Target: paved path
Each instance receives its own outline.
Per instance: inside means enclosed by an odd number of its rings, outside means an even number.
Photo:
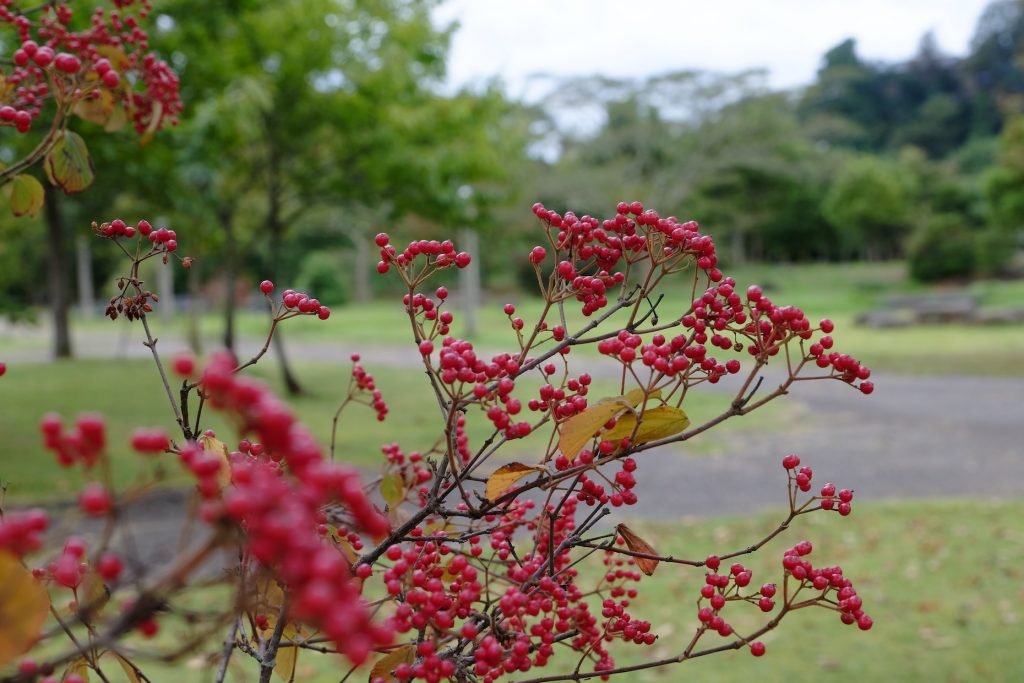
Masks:
[[[740,514],[782,504],[785,497],[780,459],[785,453],[796,452],[817,471],[816,484],[828,480],[856,490],[858,500],[970,496],[981,497],[1016,497],[1024,495],[1024,378],[1002,379],[975,377],[916,377],[881,374],[875,377],[877,391],[868,397],[832,381],[798,383],[787,398],[786,423],[770,425],[763,430],[721,430],[715,438],[726,446],[717,454],[688,454],[683,450],[643,454],[638,473],[641,504],[627,514],[654,519],[675,519],[685,515]],[[417,366],[418,357],[404,349],[381,347],[361,350],[346,346],[288,341],[292,357],[344,362],[353,351],[361,351],[366,365]],[[82,357],[145,357],[149,352],[134,339],[108,335],[79,335],[76,348]],[[7,353],[7,363],[46,361],[46,352],[37,348]],[[184,348],[184,340],[169,337],[159,342],[164,352]],[[260,345],[254,340],[245,340],[241,350],[248,353]],[[726,392],[730,387],[707,387]]]

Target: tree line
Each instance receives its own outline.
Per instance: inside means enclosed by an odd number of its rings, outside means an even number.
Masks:
[[[772,92],[762,71],[727,75],[687,71],[631,81],[595,77],[553,82],[549,94],[534,103],[512,101],[497,81],[449,93],[444,87],[449,41],[457,26],[437,26],[431,19],[432,0],[299,0],[285,4],[259,0],[164,0],[153,8],[159,19],[150,41],[178,71],[185,108],[178,130],[150,141],[143,150],[129,135],[92,136],[90,146],[98,171],[94,186],[80,195],[56,198],[37,219],[0,218],[0,313],[17,314],[50,300],[69,302],[75,235],[86,234],[90,220],[149,215],[189,228],[201,256],[183,289],[216,279],[228,294],[260,272],[320,292],[326,304],[374,296],[366,238],[383,228],[414,237],[438,235],[442,228],[472,228],[497,247],[482,254],[486,281],[499,286],[516,281],[507,250],[522,248],[531,220],[529,204],[579,207],[603,217],[619,199],[636,199],[702,222],[720,241],[723,259],[780,261],[908,258],[915,277],[931,280],[1006,273],[1024,225],[1024,2],[995,0],[980,17],[967,55],[944,55],[929,34],[909,60],[892,64],[865,61],[851,38],[826,52],[814,83],[797,91]],[[92,274],[101,293],[109,285],[107,257],[94,254]],[[31,140],[3,138],[0,154],[11,159]],[[233,297],[228,295],[226,344],[233,344]],[[48,263],[62,271],[41,279]],[[95,124],[74,124],[87,137]]]

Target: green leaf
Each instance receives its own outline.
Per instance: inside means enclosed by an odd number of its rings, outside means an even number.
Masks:
[[[42,184],[31,175],[19,174],[5,185],[5,189],[9,195],[10,208],[14,216],[34,216],[43,205],[45,192]]]
[[[76,133],[69,131],[64,131],[44,160],[44,169],[50,182],[59,187],[67,194],[77,193],[85,189],[92,184],[95,176],[93,164],[84,140]]]
[[[396,473],[389,473],[383,477],[381,484],[381,493],[389,508],[393,510],[404,501],[406,493],[404,482],[400,474]]]

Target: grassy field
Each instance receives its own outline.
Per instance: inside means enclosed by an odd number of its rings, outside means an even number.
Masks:
[[[83,476],[78,468],[61,470],[52,455],[43,448],[37,425],[46,412],[58,412],[68,421],[81,412],[96,411],[107,417],[109,443],[117,484],[126,485],[142,475],[159,474],[181,482],[179,466],[168,457],[154,459],[134,454],[128,447],[131,432],[138,427],[175,427],[167,399],[153,363],[143,360],[123,362],[86,360],[55,363],[14,365],[0,383],[0,431],[6,439],[6,446],[0,453],[0,479],[9,485],[8,495],[15,500],[65,498],[77,491]],[[377,422],[370,407],[351,404],[342,415],[338,431],[338,456],[359,466],[372,467],[381,462],[380,445],[397,442],[408,452],[428,449],[437,440],[443,428],[431,389],[419,372],[390,368],[370,368],[392,412],[384,423]],[[329,444],[332,418],[347,389],[351,365],[299,363],[296,369],[308,393],[288,402],[323,445]],[[542,431],[509,445],[502,453],[502,457],[536,463],[546,446],[548,432]],[[706,395],[684,405],[693,423],[698,424],[725,410],[728,398],[720,395]],[[729,429],[752,429],[778,418],[787,408],[779,401],[733,424]],[[489,434],[489,422],[482,414],[472,413],[469,422],[470,444],[480,444]],[[215,430],[226,442],[232,442],[234,432],[215,412],[207,412],[206,426]],[[279,376],[275,364],[253,367],[253,373],[281,392]],[[714,430],[685,446],[689,451],[706,452],[718,447]],[[612,381],[595,381],[591,395],[598,398],[621,393]],[[523,404],[541,383],[530,378],[523,380]]]
[[[760,283],[778,303],[802,306],[812,318],[830,317],[838,324],[834,336],[839,347],[879,370],[912,374],[951,374],[1024,375],[1024,326],[928,325],[890,329],[870,329],[854,324],[857,314],[879,307],[889,296],[918,292],[931,295],[963,290],[946,287],[925,287],[909,280],[902,262],[873,264],[818,264],[787,266],[747,266],[729,270],[739,284]],[[409,327],[399,299],[338,307],[328,322],[302,318],[288,323],[285,332],[289,339],[319,343],[342,342],[349,347],[402,346],[409,344]],[[539,300],[523,295],[508,297],[494,295],[478,313],[478,330],[473,339],[482,349],[516,349],[516,339],[501,306],[510,300],[517,305],[519,315],[528,320],[536,318],[542,309]],[[1024,281],[979,281],[964,288],[978,299],[983,308],[1024,305]],[[690,301],[691,284],[682,277],[664,290],[668,297],[657,309],[663,319],[670,319]],[[0,355],[48,343],[44,331],[25,331],[0,338]],[[244,311],[237,320],[240,335],[261,339],[269,328],[266,313]],[[216,346],[222,323],[219,314],[201,315],[198,325],[210,348]],[[186,334],[188,321],[183,316],[166,324],[158,318],[154,324],[163,333]],[[116,330],[107,320],[78,321],[76,329],[85,333]],[[570,330],[584,324],[584,318],[567,307]],[[463,318],[457,311],[453,334],[464,336]]]
[[[1024,517],[1024,502],[960,501],[860,505],[849,519],[814,514],[796,521],[790,531],[744,563],[753,568],[755,583],[778,579],[781,551],[804,538],[814,541],[813,561],[841,565],[854,582],[876,624],[868,633],[841,624],[835,614],[813,609],[792,614],[778,629],[762,638],[768,649],[764,658],[756,659],[743,650],[698,659],[677,666],[612,678],[623,683],[689,681],[792,683],[863,681],[913,683],[1007,683],[1024,680],[1024,660],[1019,655],[1024,607],[1024,534],[1014,521]],[[683,648],[695,625],[695,596],[703,580],[703,571],[661,566],[652,578],[644,580],[632,613],[651,622],[660,639],[649,648],[620,644],[613,646],[620,666],[675,654]],[[740,519],[683,520],[679,524],[634,526],[661,552],[696,558],[745,545],[775,528],[779,515],[768,513]],[[172,683],[179,680],[210,681],[220,637],[211,637],[205,651],[211,658],[196,655],[175,667],[156,663],[143,667],[154,683]],[[297,680],[307,683],[335,683],[346,673],[339,658],[304,652],[298,660]],[[186,641],[191,632],[181,621],[166,617],[155,645],[166,650]],[[193,603],[208,612],[230,602],[224,589],[203,589],[194,596]],[[751,627],[764,618],[739,605],[726,609],[728,620],[740,629]],[[237,653],[229,680],[236,683],[256,681],[253,662]],[[366,680],[366,672],[357,672],[350,680]],[[154,645],[134,643],[149,651]],[[544,673],[557,672],[553,664]]]

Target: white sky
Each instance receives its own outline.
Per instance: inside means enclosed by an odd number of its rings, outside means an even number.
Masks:
[[[461,27],[454,36],[449,63],[449,82],[456,87],[500,75],[512,97],[528,96],[528,77],[539,72],[563,76],[598,74],[635,77],[693,68],[727,73],[767,66],[772,88],[789,88],[811,82],[825,51],[849,36],[857,39],[858,54],[865,60],[898,61],[912,57],[924,32],[933,30],[941,50],[953,55],[965,55],[976,21],[989,0],[449,0],[436,11],[437,21],[459,20]]]

